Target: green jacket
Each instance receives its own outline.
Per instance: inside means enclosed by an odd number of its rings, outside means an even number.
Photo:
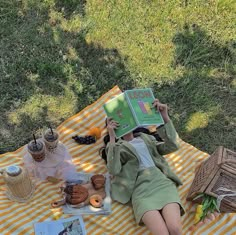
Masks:
[[[130,200],[135,184],[136,179],[138,174],[139,165],[139,161],[137,157],[137,153],[134,147],[126,141],[120,139],[115,143],[108,143],[106,148],[107,156],[107,166],[109,173],[114,176],[111,183],[111,194],[113,199],[121,203],[125,204]],[[182,184],[181,180],[177,176],[174,172],[172,172],[168,164],[165,159],[162,155],[168,154],[177,150],[179,146],[177,141],[178,135],[171,121],[170,121],[158,129],[159,136],[163,139],[164,143],[158,143],[153,136],[142,133],[141,132],[140,136],[144,141],[148,148],[151,156],[156,166],[169,178],[178,186]]]

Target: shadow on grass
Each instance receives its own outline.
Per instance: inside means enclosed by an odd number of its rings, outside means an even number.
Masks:
[[[56,0],[55,2],[55,6],[58,12],[63,12],[65,16],[67,19],[71,17],[72,14],[79,14],[83,17],[85,16],[85,12],[86,0]]]
[[[184,30],[176,35],[173,41],[176,47],[176,51],[175,58],[173,62],[173,67],[182,67],[184,72],[181,78],[172,84],[167,84],[161,85],[155,84],[155,89],[162,99],[171,106],[170,112],[175,124],[182,139],[204,151],[211,153],[220,145],[236,150],[235,142],[236,130],[236,111],[235,107],[236,101],[236,93],[234,81],[235,74],[235,42],[230,42],[226,45],[220,45],[213,41],[211,37],[195,25],[193,27],[185,26]]]
[[[31,140],[32,140],[34,133],[37,137],[37,138],[41,136],[42,131],[44,127],[50,127],[48,126],[52,124],[48,121],[47,115],[48,117],[48,109],[45,105],[41,110],[38,120],[34,120],[30,114],[24,113],[19,114],[19,120],[22,120],[21,121],[20,125],[14,126],[9,123],[5,123],[5,125],[2,125],[0,131],[0,139],[3,140],[7,140],[6,144],[2,144],[0,147],[0,153],[3,153],[7,151],[15,150],[16,146],[19,147],[23,146]],[[4,123],[8,118],[4,113],[1,119],[1,123]],[[27,128],[31,128],[30,130]],[[3,141],[0,143],[4,143]]]
[[[19,20],[17,17],[6,18],[2,25],[10,25],[11,33],[7,32],[6,37],[0,45],[1,52],[0,56],[1,60],[1,76],[3,75],[1,86],[0,99],[1,116],[0,123],[0,140],[1,144],[0,149],[1,152],[12,151],[27,143],[32,137],[33,132],[38,133],[41,128],[46,126],[50,123],[51,126],[57,126],[64,120],[93,102],[99,97],[117,84],[123,89],[134,86],[129,73],[126,69],[119,53],[116,49],[105,48],[92,42],[88,43],[86,40],[86,29],[81,29],[76,31],[70,32],[62,28],[60,24],[62,20],[69,20],[75,13],[79,13],[81,17],[85,16],[85,7],[86,1],[76,1],[70,0],[74,4],[70,4],[66,1],[56,1],[53,9],[48,7],[41,9],[32,6],[28,9],[23,11],[19,4],[14,6],[17,10],[14,11],[15,16],[22,12]],[[50,14],[53,10],[55,14],[63,13],[63,18],[56,21],[50,21]],[[34,97],[42,97],[42,103],[34,104]],[[37,110],[37,116],[32,115],[34,108]],[[12,121],[8,116],[13,116],[17,121]],[[61,106],[60,99],[65,101],[63,106]],[[69,111],[65,111],[67,107]],[[61,115],[64,110],[63,116]]]

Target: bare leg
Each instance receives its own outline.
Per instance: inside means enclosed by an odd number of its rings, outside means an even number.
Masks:
[[[180,208],[179,204],[175,203],[170,203],[163,207],[162,211],[162,215],[165,221],[168,230],[170,234],[171,235],[181,235],[182,233],[182,228],[180,212]]]
[[[159,211],[155,210],[151,210],[153,211],[148,211],[143,215],[142,220],[143,222],[146,226],[152,233],[154,235],[169,235],[169,233],[164,220],[161,215]]]

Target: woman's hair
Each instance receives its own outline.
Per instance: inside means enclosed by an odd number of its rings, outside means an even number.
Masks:
[[[146,128],[142,127],[140,127],[136,128],[133,132],[134,136],[138,136],[139,133],[143,133],[154,136],[157,141],[163,141],[157,133],[156,131],[154,132],[150,132],[150,130]],[[109,141],[110,141],[110,137],[108,133],[107,135],[105,135],[103,139],[104,145],[99,151],[99,154],[101,157],[106,163],[107,165],[107,160],[106,147]],[[119,139],[116,139],[116,143],[118,140]]]
[[[108,133],[107,135],[105,135],[103,139],[104,145],[101,149],[100,147],[99,154],[101,157],[106,163],[107,165],[107,160],[106,147],[109,141],[110,141],[110,137]],[[116,139],[116,143],[118,140],[119,139]]]
[[[107,144],[110,140],[110,137],[108,133],[107,135],[105,135],[103,139],[104,145],[104,146],[100,148],[99,153],[99,154],[106,163],[107,165],[107,157],[105,149],[106,149]],[[107,117],[105,120],[105,127],[107,127]],[[116,140],[117,142],[117,139]]]

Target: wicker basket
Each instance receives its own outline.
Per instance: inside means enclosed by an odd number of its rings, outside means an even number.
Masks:
[[[187,196],[187,200],[193,201],[199,203],[201,202],[201,197],[196,200],[192,200],[200,193],[205,193],[212,196],[218,198],[222,195],[230,194],[232,195],[234,193],[235,195],[232,196],[224,196],[220,204],[220,212],[236,212],[236,158],[236,153],[230,150],[220,146],[208,159],[201,164],[196,174],[189,191]]]

